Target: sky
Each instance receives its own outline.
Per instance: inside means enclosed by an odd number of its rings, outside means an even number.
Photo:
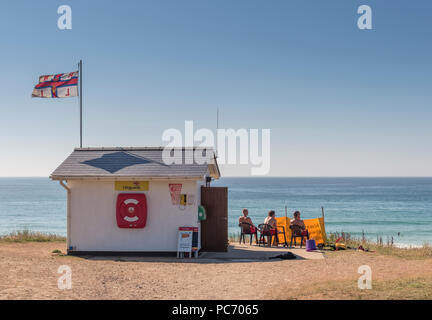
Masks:
[[[40,75],[76,71],[79,59],[83,59],[83,147],[114,146],[161,146],[164,129],[175,128],[183,132],[186,120],[194,120],[194,128],[215,129],[217,107],[220,128],[271,129],[270,170],[267,176],[432,176],[432,61],[431,22],[432,2],[428,0],[361,0],[297,0],[235,0],[80,1],[76,0],[48,1],[16,1],[0,2],[1,63],[0,92],[0,176],[48,176],[79,144],[79,99],[31,99],[31,92]],[[57,27],[58,7],[66,4],[72,8],[72,30],[61,30]],[[372,10],[372,30],[358,30],[359,5],[369,5]],[[223,165],[222,176],[251,176],[251,165]]]

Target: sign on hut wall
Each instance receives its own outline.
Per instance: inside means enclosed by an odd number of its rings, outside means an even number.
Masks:
[[[115,190],[118,191],[148,191],[149,189],[149,182],[147,181],[115,181]]]
[[[172,204],[175,205],[180,205],[181,195],[182,184],[169,184],[169,189],[171,197]],[[186,198],[184,199],[185,203],[187,201]]]

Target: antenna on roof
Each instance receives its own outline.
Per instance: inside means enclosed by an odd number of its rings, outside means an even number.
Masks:
[[[216,136],[217,138],[217,134],[219,127],[219,107],[217,107],[217,117],[216,121],[217,119],[216,123],[217,121],[216,126]],[[215,151],[215,154],[217,158],[218,153],[217,146],[217,142],[214,147]]]
[[[216,129],[219,129],[219,106],[217,109],[217,125]]]

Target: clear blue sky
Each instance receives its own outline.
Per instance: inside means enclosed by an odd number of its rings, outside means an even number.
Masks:
[[[166,128],[184,129],[184,120],[194,120],[196,127],[215,128],[216,107],[220,108],[220,126],[226,128],[271,128],[271,176],[432,176],[432,41],[432,1],[315,0],[287,1],[224,0],[152,1],[44,1],[5,1],[0,3],[1,60],[0,97],[0,176],[48,176],[79,142],[78,99],[31,99],[31,93],[39,75],[75,71],[80,57],[84,65],[84,146],[162,146],[161,135]],[[373,30],[358,30],[357,25],[357,7],[363,4],[371,5],[373,12]],[[57,7],[63,4],[72,6],[73,29],[62,31],[57,28]],[[223,167],[224,175],[249,175],[248,167]]]

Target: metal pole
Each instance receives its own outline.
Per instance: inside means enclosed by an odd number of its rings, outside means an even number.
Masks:
[[[79,95],[80,107],[80,148],[82,148],[82,60],[80,60],[79,65],[79,73],[80,91]]]
[[[219,106],[217,109],[217,125],[216,129],[219,129]]]
[[[217,107],[217,117],[216,132],[216,138],[218,134],[218,132],[217,134],[219,127],[219,107]],[[216,157],[218,156],[217,144],[214,145]]]
[[[325,215],[324,212],[324,207],[323,206],[321,207],[322,213],[322,214],[323,219]]]

